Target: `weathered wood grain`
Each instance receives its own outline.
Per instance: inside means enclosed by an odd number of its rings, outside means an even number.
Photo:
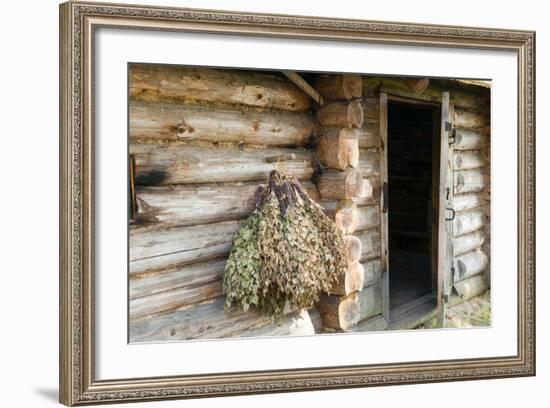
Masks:
[[[380,233],[376,230],[368,230],[354,234],[360,239],[362,250],[360,262],[364,262],[370,259],[376,258],[380,256],[381,243],[380,238]]]
[[[221,280],[223,277],[226,259],[218,259],[212,261],[200,262],[168,269],[161,271],[146,273],[139,275],[133,274],[129,281],[129,295],[130,299],[134,299],[172,290],[177,288],[186,287],[198,286]]]
[[[320,175],[317,186],[319,191],[320,197],[326,199],[349,199],[363,195],[363,179],[359,170],[355,169],[349,169],[344,171],[332,170],[327,170]]]
[[[458,237],[454,237],[453,242],[453,252],[455,256],[461,255],[479,248],[484,244],[485,240],[485,235],[484,230],[480,229],[471,233],[462,235]]]
[[[241,183],[189,185],[161,186],[148,187],[140,186],[136,189],[138,209],[135,219],[139,223],[157,223],[166,226],[183,226],[209,223],[241,219],[247,217],[253,209],[255,204],[254,193],[258,185],[257,181]],[[319,201],[319,195],[316,187],[312,182],[302,181],[301,185],[314,201]]]
[[[355,231],[360,231],[372,228],[378,227],[380,224],[380,212],[378,206],[373,205],[371,206],[362,206],[357,208],[357,222]]]
[[[474,276],[455,283],[454,286],[459,296],[464,300],[468,300],[472,298],[480,295],[484,293],[487,289],[487,285],[485,279],[483,275],[476,275]]]
[[[454,109],[454,125],[456,128],[477,129],[482,128],[487,125],[488,125],[487,116],[483,113],[471,111],[460,109]]]
[[[304,113],[243,111],[171,104],[166,104],[130,102],[129,125],[129,135],[132,140],[143,138],[157,140],[174,140],[218,142],[231,142],[249,144],[273,146],[302,146],[306,144],[313,133],[316,123],[310,115]]]
[[[453,146],[455,150],[479,150],[484,148],[486,144],[486,137],[479,131],[464,129],[456,129],[455,142]]]
[[[250,148],[246,149],[196,146],[135,144],[130,144],[130,152],[134,155],[136,166],[136,175],[135,180],[137,185],[166,185],[170,184],[257,181],[265,181],[273,169],[293,175],[298,179],[310,179],[314,172],[313,163],[313,152],[301,149],[268,148],[262,149]]]
[[[354,168],[358,166],[359,155],[358,136],[355,129],[351,129],[345,128],[341,129],[337,128],[321,128],[318,133],[318,152],[321,163],[324,167],[333,169],[344,170],[350,167]]]
[[[380,162],[379,151],[374,149],[359,149],[359,159],[358,168],[361,173],[363,177],[379,177],[380,173]]]
[[[199,285],[184,286],[160,292],[147,296],[130,299],[129,304],[130,325],[135,320],[160,313],[206,301],[223,295],[222,280],[214,281]]]
[[[481,192],[485,188],[489,186],[488,176],[484,170],[485,169],[475,169],[471,170],[460,170],[454,172],[454,193],[457,194],[475,192]]]
[[[191,263],[219,258],[227,255],[231,247],[234,235],[242,225],[242,221],[228,221],[219,223],[165,229],[145,228],[131,228],[129,238],[129,264],[130,275],[154,271]]]
[[[364,272],[364,288],[373,285],[381,280],[382,269],[381,266],[381,259],[372,259],[366,261],[362,263]]]
[[[481,168],[486,165],[486,160],[483,153],[479,151],[456,151],[453,156],[454,160],[454,170],[464,170]]]
[[[359,304],[359,321],[367,320],[369,318],[382,313],[382,290],[381,281],[368,287],[363,288],[363,290],[359,292],[356,292]]]
[[[484,200],[482,195],[478,193],[473,193],[469,194],[462,194],[454,195],[452,204],[455,211],[463,211],[473,209],[479,207],[485,204]]]
[[[358,138],[358,144],[360,149],[377,148],[380,146],[380,126],[378,121],[366,121],[361,128],[356,129],[356,133]]]
[[[322,96],[326,100],[349,100],[361,97],[362,95],[362,79],[360,75],[352,74],[343,74],[339,75],[319,75],[315,82],[314,87]]]
[[[129,326],[130,342],[171,341],[176,341],[198,339],[209,339],[233,337],[246,337],[249,330],[271,324],[270,318],[260,315],[254,308],[246,312],[235,309],[224,311],[225,297],[221,297],[199,304],[133,322]],[[284,317],[292,319],[298,315],[295,311]]]
[[[171,101],[180,103],[193,104],[210,103],[214,104],[237,105],[252,107],[303,112],[310,108],[310,97],[288,79],[268,74],[233,70],[221,70],[205,68],[181,67],[154,65],[131,65],[129,74],[130,98],[134,100],[147,101]]]
[[[364,117],[362,106],[360,102],[356,101],[350,101],[348,102],[334,102],[328,103],[318,109],[316,113],[316,116],[320,124],[324,127],[347,128],[359,128],[363,125]]]
[[[454,258],[455,276],[455,280],[462,280],[473,276],[474,275],[482,273],[488,265],[488,257],[482,250],[478,248],[479,249],[458,256]]]
[[[483,210],[479,209],[472,210],[461,212],[457,212],[454,220],[453,221],[453,232],[454,236],[460,236],[477,230],[482,228],[486,223],[486,216]]]

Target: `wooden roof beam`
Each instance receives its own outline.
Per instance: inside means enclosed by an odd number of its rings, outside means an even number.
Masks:
[[[314,100],[319,106],[323,106],[324,102],[323,98],[308,82],[303,79],[300,75],[293,71],[286,71],[282,71],[285,76],[286,76],[295,84]]]

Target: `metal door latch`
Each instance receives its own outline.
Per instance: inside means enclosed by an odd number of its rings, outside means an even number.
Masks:
[[[455,212],[454,208],[447,207],[446,209],[447,211],[451,211],[452,212],[452,216],[449,218],[445,218],[446,221],[451,221],[455,219],[456,211]]]

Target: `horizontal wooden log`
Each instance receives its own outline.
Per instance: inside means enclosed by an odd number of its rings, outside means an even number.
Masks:
[[[478,111],[487,109],[489,105],[489,93],[483,94],[479,92],[468,92],[457,87],[455,83],[438,80],[431,80],[429,86],[421,93],[417,93],[410,89],[402,78],[378,77],[363,76],[363,90],[364,94],[373,94],[382,87],[388,90],[394,90],[408,93],[408,97],[413,95],[423,96],[428,100],[435,102],[441,102],[441,96],[443,91],[450,91],[450,101],[456,108],[467,109]]]
[[[348,128],[359,128],[363,125],[364,117],[361,103],[357,101],[351,101],[349,102],[334,102],[326,104],[317,110],[316,116],[321,126],[325,127]]]
[[[361,196],[364,190],[363,179],[359,170],[355,169],[349,169],[344,171],[332,170],[328,170],[322,173],[319,178],[317,187],[321,198],[336,199],[349,199]]]
[[[130,144],[130,153],[134,154],[136,166],[136,173],[135,182],[139,185],[161,185],[191,183],[227,182],[248,181],[266,181],[271,171],[275,169],[292,175],[299,179],[310,179],[314,172],[313,163],[313,152],[301,149],[268,148],[262,149],[250,149],[224,148],[174,145]]]
[[[129,240],[130,275],[137,274],[175,267],[181,265],[219,258],[227,255],[231,247],[234,235],[242,225],[242,221],[230,221],[221,223],[164,229],[142,228],[130,229]]]
[[[367,320],[369,318],[382,313],[382,287],[380,282],[371,286],[365,288],[360,292],[356,292],[359,304],[359,321]]]
[[[486,114],[478,112],[469,111],[461,109],[454,109],[454,125],[456,128],[477,129],[485,127],[488,123],[488,118]]]
[[[470,233],[477,230],[481,229],[486,223],[486,216],[483,210],[479,209],[461,212],[457,212],[454,219],[453,224],[453,230],[454,236],[459,236]]]
[[[361,128],[356,129],[358,140],[358,144],[360,149],[379,148],[381,143],[380,134],[380,127],[379,122],[374,122],[366,121]]]
[[[453,150],[479,150],[484,148],[486,144],[486,137],[479,131],[456,128],[455,142],[453,145]]]
[[[453,237],[453,254],[456,256],[461,255],[479,248],[484,244],[485,240],[485,234],[482,229],[457,237]]]
[[[489,183],[488,176],[484,169],[474,169],[472,170],[462,170],[454,172],[454,190],[455,194],[467,193],[476,192],[481,192],[484,188],[489,187]]]
[[[280,322],[271,322],[259,327],[244,330],[236,334],[236,337],[256,337],[260,336],[264,337],[283,336],[299,336],[314,335],[316,332],[315,327],[308,311],[309,310],[303,310],[298,313],[292,313],[284,316]]]
[[[468,300],[474,297],[482,295],[488,288],[483,275],[477,275],[472,277],[455,283],[454,285],[455,289],[460,297],[464,300]]]
[[[350,100],[356,98],[360,98],[362,95],[362,79],[360,75],[352,74],[342,74],[340,75],[319,75],[315,82],[314,87],[322,96],[326,100]]]
[[[363,177],[378,177],[380,173],[380,154],[378,150],[368,149],[359,149],[359,159],[358,168],[361,173]]]
[[[129,316],[131,321],[152,316],[159,313],[173,310],[209,300],[223,295],[222,280],[218,280],[200,285],[188,286],[184,286],[146,296],[129,300]]]
[[[155,294],[172,290],[177,288],[198,286],[222,280],[226,261],[225,258],[206,262],[200,262],[150,273],[145,273],[140,275],[132,274],[129,283],[129,296],[131,300],[142,297],[147,297]]]
[[[454,195],[452,205],[455,211],[463,211],[473,209],[481,206],[485,204],[485,201],[482,195],[478,193],[473,193],[469,194],[462,194]]]
[[[215,184],[164,186],[148,187],[138,186],[136,190],[138,209],[135,219],[139,223],[160,223],[164,226],[184,226],[240,219],[249,216],[255,205],[254,193],[258,185],[257,181],[247,183],[234,183],[219,185]],[[319,195],[316,187],[312,182],[304,181],[300,184],[314,201],[319,201]]]
[[[159,104],[135,102],[130,102],[129,133],[131,139],[141,138],[163,140],[174,140],[220,142],[232,142],[248,144],[275,146],[304,146],[312,135],[316,125],[312,117],[304,113],[278,112],[266,112],[226,110],[171,104]]]
[[[350,167],[354,168],[358,166],[359,155],[358,136],[355,129],[351,129],[345,128],[341,129],[337,128],[321,128],[319,132],[318,147],[318,152],[321,163],[324,167],[333,169],[344,170]]]
[[[357,216],[358,220],[356,226],[356,231],[360,231],[372,228],[378,227],[380,224],[380,214],[378,206],[367,206],[363,207],[357,207]]]
[[[272,324],[269,318],[261,315],[252,307],[247,313],[232,307],[228,312],[224,311],[225,297],[220,297],[203,303],[162,314],[153,317],[131,322],[129,326],[130,342],[171,341],[199,339],[211,339],[233,337],[239,336],[253,328]],[[294,318],[297,313],[291,313],[288,317]]]
[[[475,169],[483,167],[487,164],[483,153],[479,151],[458,151],[454,153],[454,170],[460,170]]]
[[[375,284],[381,280],[381,274],[382,270],[381,265],[381,259],[372,259],[362,263],[364,272],[364,288]]]
[[[378,122],[380,118],[379,108],[380,102],[378,95],[377,97],[368,97],[362,99],[361,103],[363,110],[365,121],[364,126],[369,122],[371,123]]]
[[[289,80],[272,75],[260,73],[234,70],[222,70],[203,68],[166,66],[156,65],[131,65],[129,82],[131,99],[143,101],[170,101],[189,104],[196,104],[207,103],[229,105],[241,105],[251,107],[303,112],[310,108],[310,97]]]
[[[359,232],[355,234],[361,241],[361,246],[362,250],[360,262],[364,262],[370,259],[376,258],[380,256],[380,233],[375,230],[366,230],[368,231]]]
[[[455,278],[454,276],[455,281],[462,280],[473,276],[482,273],[488,265],[488,258],[484,252],[480,249],[460,255],[454,258]]]
[[[365,193],[358,197],[354,197],[352,200],[359,206],[367,206],[377,204],[379,204],[380,190],[380,179],[377,175],[373,177],[363,177],[363,192]]]

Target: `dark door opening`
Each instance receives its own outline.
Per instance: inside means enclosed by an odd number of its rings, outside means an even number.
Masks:
[[[414,300],[436,293],[437,288],[437,220],[439,165],[440,105],[415,103],[388,100],[388,237],[389,259],[389,305],[391,310],[407,308]]]

